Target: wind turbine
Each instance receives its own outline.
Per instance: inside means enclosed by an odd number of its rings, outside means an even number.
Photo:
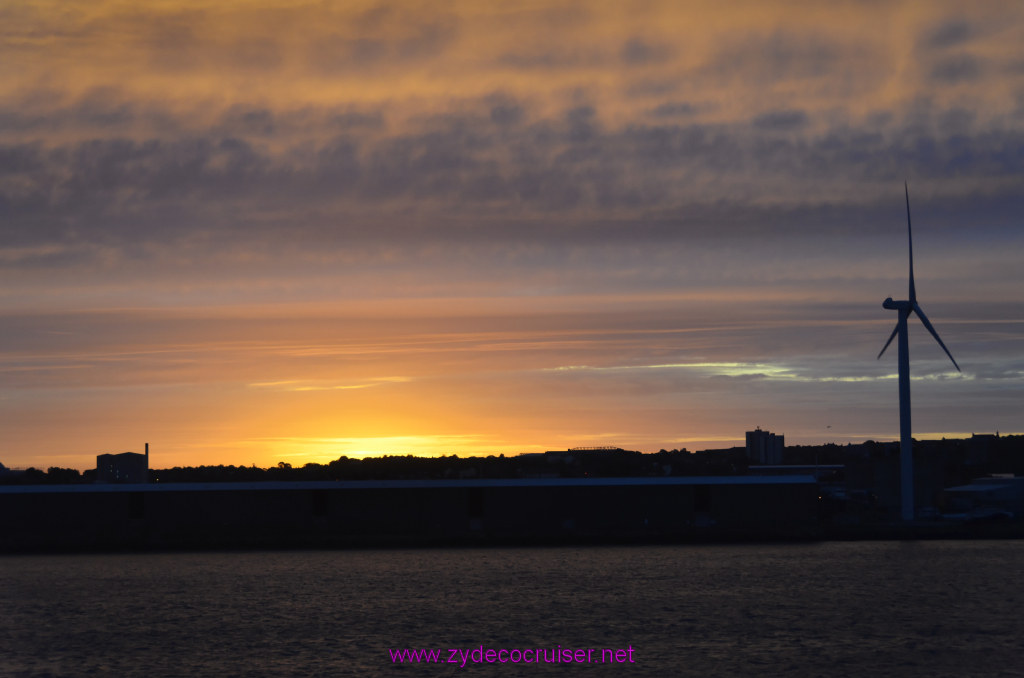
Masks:
[[[914,519],[914,496],[910,392],[908,327],[908,319],[912,313],[916,313],[922,323],[943,349],[959,372],[960,368],[917,302],[913,271],[912,238],[908,188],[905,181],[905,193],[907,209],[909,262],[909,299],[904,301],[895,301],[890,297],[883,302],[883,308],[890,310],[897,310],[899,314],[897,324],[885,345],[878,355],[879,359],[898,334],[898,373],[900,416],[901,518],[906,521]]]

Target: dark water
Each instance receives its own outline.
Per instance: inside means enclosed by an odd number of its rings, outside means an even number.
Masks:
[[[224,553],[0,557],[0,674],[41,676],[316,675],[502,676],[1024,676],[1024,541],[972,542],[876,542],[779,545]],[[633,648],[634,663],[550,664],[495,663],[392,665],[388,648],[479,648]]]

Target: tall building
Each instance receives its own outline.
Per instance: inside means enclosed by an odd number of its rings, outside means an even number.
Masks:
[[[784,437],[782,434],[777,435],[766,431],[762,431],[759,427],[754,431],[746,431],[746,454],[751,461],[762,465],[777,465],[783,462]]]
[[[145,448],[145,454],[141,454],[128,452],[119,454],[105,454],[97,456],[96,483],[146,483],[148,479],[148,469],[149,447],[147,442]]]

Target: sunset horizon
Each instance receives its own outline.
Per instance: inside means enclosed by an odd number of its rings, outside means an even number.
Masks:
[[[93,468],[98,454],[152,449],[152,467],[324,463],[339,458],[390,454],[484,456],[606,445],[645,452],[739,446],[755,426],[785,435],[789,446],[899,439],[896,351],[875,359],[896,319],[881,301],[907,298],[907,237],[903,182],[909,183],[917,294],[962,373],[915,320],[909,335],[915,439],[1020,433],[1024,378],[1024,278],[1019,261],[1024,243],[1024,8],[946,2],[793,6],[789,3],[640,2],[600,8],[577,2],[300,4],[253,1],[221,3],[13,2],[0,9],[0,406],[0,464],[15,468]]]

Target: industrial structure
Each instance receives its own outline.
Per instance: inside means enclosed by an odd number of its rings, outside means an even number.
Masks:
[[[145,443],[145,454],[128,452],[117,454],[103,454],[97,456],[96,477],[96,483],[144,483],[148,482],[149,458],[149,444]]]

